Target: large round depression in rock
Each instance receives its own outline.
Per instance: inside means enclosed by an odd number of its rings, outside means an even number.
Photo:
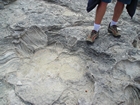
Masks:
[[[92,97],[94,88],[94,84],[86,77],[86,66],[85,61],[75,54],[70,54],[67,50],[60,47],[52,46],[45,49],[38,51],[32,56],[30,60],[25,61],[23,65],[20,68],[19,72],[17,74],[17,78],[22,81],[21,82],[21,86],[17,86],[16,88],[16,92],[18,95],[20,97],[25,101],[38,105],[48,105],[54,103],[59,104],[62,102],[68,105],[74,105],[82,103],[89,104],[92,102]]]

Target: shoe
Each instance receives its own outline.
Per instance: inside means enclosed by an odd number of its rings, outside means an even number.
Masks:
[[[117,28],[119,26],[116,25],[110,26],[110,23],[108,27],[108,32],[110,33],[115,37],[121,37],[121,36],[118,31]]]
[[[99,30],[98,32],[94,30],[92,30],[91,34],[87,36],[87,40],[86,38],[87,42],[93,43],[95,40],[96,39],[97,39],[99,35]]]

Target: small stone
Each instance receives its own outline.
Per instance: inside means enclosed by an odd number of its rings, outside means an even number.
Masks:
[[[22,86],[22,85],[21,81],[18,81],[17,84],[17,86]]]
[[[20,40],[13,40],[12,43],[15,44],[19,44],[20,42]]]
[[[118,31],[121,31],[121,28],[117,27]]]

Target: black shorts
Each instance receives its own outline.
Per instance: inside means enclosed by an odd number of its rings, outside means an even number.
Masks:
[[[124,4],[130,4],[131,2],[131,0],[118,0],[118,1],[123,3]],[[110,3],[112,1],[110,0],[102,0],[103,2]]]

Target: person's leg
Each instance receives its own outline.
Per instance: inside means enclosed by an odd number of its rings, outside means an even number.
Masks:
[[[92,31],[90,35],[88,35],[87,40],[89,42],[93,43],[96,38],[98,37],[99,33],[100,25],[104,15],[106,11],[107,4],[112,1],[110,0],[102,0],[100,4],[98,6],[96,10],[96,13],[94,25],[94,29]]]
[[[98,32],[99,31],[101,22],[106,11],[106,8],[108,3],[102,2],[98,5],[98,6],[96,10],[95,20],[94,25],[94,29],[92,29]]]
[[[116,25],[122,13],[124,8],[124,4],[121,2],[117,1],[117,2],[114,9],[114,14],[112,19],[111,26],[114,25]]]
[[[101,22],[106,11],[106,8],[108,3],[102,2],[98,5],[98,6],[96,10],[95,23],[97,24],[101,24]]]
[[[123,11],[124,7],[124,3],[123,3],[119,1],[118,0],[115,6],[114,11],[114,12],[111,23],[110,23],[108,28],[108,32],[113,34],[114,37],[120,37],[121,36],[118,31],[117,28],[117,23]]]

